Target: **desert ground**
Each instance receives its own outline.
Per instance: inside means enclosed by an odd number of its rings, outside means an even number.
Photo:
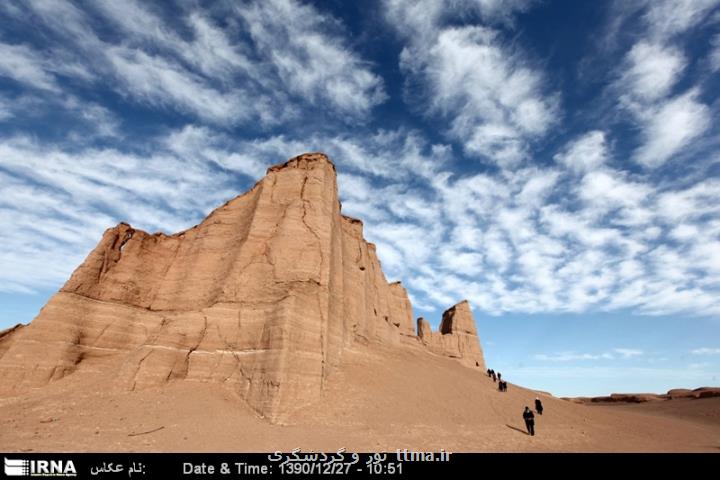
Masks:
[[[455,360],[435,355],[419,348],[392,349],[374,345],[355,345],[344,353],[341,367],[328,377],[322,395],[315,402],[298,408],[284,424],[272,424],[256,415],[233,390],[218,384],[179,380],[162,387],[152,387],[134,391],[120,390],[114,386],[112,369],[97,374],[71,375],[27,394],[0,399],[0,451],[91,451],[114,452],[209,451],[230,452],[290,450],[297,447],[307,451],[334,451],[343,447],[351,451],[440,450],[455,452],[720,452],[720,398],[677,400],[635,405],[581,405],[541,394],[546,412],[536,420],[536,437],[527,436],[521,416],[524,405],[531,405],[537,393],[509,383],[509,392],[499,393],[493,381],[477,369],[462,366]]]

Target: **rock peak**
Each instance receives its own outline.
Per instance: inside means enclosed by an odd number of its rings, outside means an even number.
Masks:
[[[453,333],[464,333],[473,335],[477,335],[475,324],[468,300],[463,300],[452,306],[443,313],[440,328],[440,332],[444,334]]]
[[[272,166],[267,169],[267,173],[276,172],[284,169],[295,168],[308,170],[320,167],[324,165],[330,165],[334,171],[337,171],[334,164],[327,155],[321,152],[311,152],[309,153],[304,153],[290,159],[290,160]]]
[[[469,367],[478,367],[484,370],[485,366],[484,358],[477,334],[474,318],[468,301],[464,300],[448,308],[442,315],[439,332],[432,332],[429,323],[421,317],[417,320],[418,337],[432,352],[452,357],[457,358]]]

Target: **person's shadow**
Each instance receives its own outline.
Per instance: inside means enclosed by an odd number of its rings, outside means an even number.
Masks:
[[[526,431],[511,425],[507,424],[506,423],[506,427],[521,433],[525,435],[529,435]]]

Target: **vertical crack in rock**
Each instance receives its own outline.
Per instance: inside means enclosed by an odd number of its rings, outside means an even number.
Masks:
[[[130,390],[133,391],[136,389],[137,379],[138,374],[139,374],[144,362],[150,355],[153,351],[151,351],[153,350],[148,348],[148,352],[144,355],[142,356],[138,362],[134,373],[132,377],[133,378],[133,382],[132,386]]]
[[[188,374],[189,370],[189,366],[190,356],[197,350],[199,346],[205,338],[207,331],[208,321],[207,316],[204,316],[204,324],[198,336],[197,340],[194,345],[189,348],[184,358],[182,368],[179,373],[174,374],[174,369],[171,369],[166,378],[166,382],[172,377],[182,378],[186,378]]]
[[[305,189],[309,176],[310,175],[306,174],[303,181],[300,194],[301,201],[303,206],[302,221],[306,228],[316,239],[318,243],[318,248],[320,255],[320,264],[318,274],[318,278],[322,284],[322,276],[324,261],[323,247],[323,243],[319,234],[308,224],[306,219],[307,213],[307,204],[312,202],[309,200],[305,199]]]

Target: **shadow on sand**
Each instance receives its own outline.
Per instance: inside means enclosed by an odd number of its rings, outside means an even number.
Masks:
[[[526,431],[511,425],[507,424],[506,423],[506,427],[521,433],[525,435],[529,435]]]

